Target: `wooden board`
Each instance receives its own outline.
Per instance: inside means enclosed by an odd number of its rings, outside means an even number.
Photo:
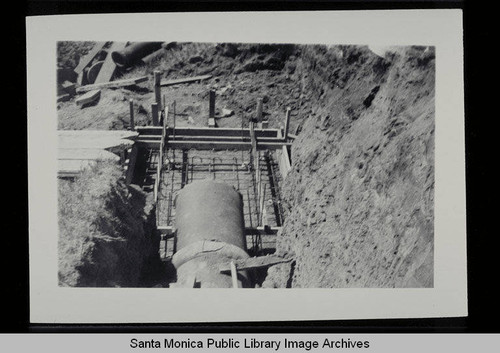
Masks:
[[[81,96],[75,101],[77,105],[82,106],[87,104],[92,103],[96,101],[100,98],[100,95],[101,91],[99,90],[93,90],[91,91],[90,91]]]
[[[108,52],[108,54],[95,81],[95,84],[103,83],[108,82],[112,79],[116,69],[116,65],[112,59],[111,54],[112,52],[117,51],[123,50],[126,46],[127,42],[114,42]]]
[[[77,93],[81,93],[96,89],[107,88],[112,88],[128,86],[134,85],[148,80],[148,76],[143,76],[137,78],[120,80],[102,83],[98,83],[79,87],[76,91]]]
[[[219,128],[215,129],[206,127],[175,127],[175,135],[198,136],[214,136],[219,137],[223,136],[246,137],[250,137],[250,131],[247,127],[243,129],[239,128]],[[136,130],[142,135],[161,135],[162,131],[162,126],[136,126]],[[278,135],[279,129],[253,129],[257,138],[266,137],[274,137],[279,138]],[[173,133],[173,128],[168,126],[166,133],[171,136]]]
[[[64,94],[57,97],[57,102],[62,102],[67,101],[71,98],[69,94]]]
[[[69,82],[70,81],[65,81],[62,85],[63,90],[68,94],[71,96],[75,95],[76,93],[76,87],[75,83]]]
[[[63,177],[74,177],[80,174],[83,169],[95,163],[91,160],[58,160],[58,176]]]
[[[90,63],[95,57],[99,51],[103,48],[106,43],[107,42],[97,42],[87,55],[80,60],[78,65],[74,70],[75,73],[79,74],[83,72],[84,68],[88,66]]]
[[[87,72],[87,80],[89,84],[94,84],[95,81],[99,73],[101,68],[104,63],[104,61],[98,61],[89,68]]]
[[[266,267],[271,266],[276,264],[289,262],[293,259],[285,259],[277,256],[271,255],[267,255],[269,256],[265,256],[255,257],[238,260],[233,260],[237,270],[245,270]],[[220,272],[231,272],[231,267],[230,263],[225,263],[219,266]]]
[[[291,168],[290,160],[287,148],[284,145],[281,150],[281,154],[283,169],[282,174],[283,172],[283,177],[286,177]]]
[[[69,148],[83,148],[96,149],[94,148],[105,149],[112,148],[116,146],[130,146],[134,143],[133,139],[139,134],[133,131],[122,131],[118,130],[114,131],[109,130],[58,130],[58,149]]]
[[[58,160],[88,160],[109,159],[117,161],[121,160],[119,156],[111,152],[102,149],[94,148],[63,148],[58,150]]]
[[[223,150],[248,150],[252,149],[252,144],[248,142],[213,141],[167,141],[168,148],[181,149],[193,149],[204,150],[208,149]],[[284,142],[258,142],[257,150],[279,149],[283,146],[291,145]],[[137,142],[148,148],[159,148],[161,140],[148,140],[138,139]]]
[[[161,80],[160,85],[163,86],[169,86],[179,84],[197,82],[195,81],[200,81],[208,79],[212,77],[212,75],[202,75],[204,76],[199,76],[170,80]]]
[[[129,131],[107,131],[85,130],[71,131],[73,130],[58,130],[58,176],[63,177],[73,177],[78,175],[82,169],[92,164],[97,160],[107,159],[119,162],[120,156],[114,153],[122,151],[131,147],[134,142],[126,137],[135,137],[138,133]]]

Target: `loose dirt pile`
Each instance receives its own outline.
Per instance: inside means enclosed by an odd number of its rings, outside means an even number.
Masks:
[[[149,233],[148,224],[144,210],[146,197],[142,191],[125,185],[120,167],[113,163],[103,161],[88,169],[74,182],[59,180],[59,282],[61,286],[124,287],[141,285],[142,268],[154,248]]]
[[[151,104],[154,103],[153,84],[153,71],[158,70],[163,72],[163,79],[168,80],[210,74],[212,78],[203,82],[162,87],[162,92],[172,112],[175,100],[176,126],[207,126],[209,98],[209,89],[216,89],[216,108],[217,126],[222,127],[235,127],[248,126],[248,119],[255,115],[258,97],[264,100],[264,118],[269,120],[269,127],[278,127],[283,124],[287,105],[293,108],[292,117],[299,117],[306,103],[301,103],[301,94],[300,77],[295,73],[300,50],[297,46],[287,45],[272,45],[184,43],[172,43],[165,52],[165,56],[148,65],[135,67],[123,73],[118,79],[136,78],[147,75],[150,80],[132,87],[101,90],[101,98],[98,104],[81,109],[74,102],[75,98],[58,104],[58,129],[126,129],[129,125],[129,99],[133,99],[135,104],[135,123],[140,126],[152,124]],[[292,121],[291,130],[295,131],[297,119]],[[223,118],[223,109],[233,112]]]

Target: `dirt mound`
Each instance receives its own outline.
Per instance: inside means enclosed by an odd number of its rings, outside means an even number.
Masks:
[[[365,47],[307,47],[302,58],[304,77],[308,76],[307,87],[317,98],[317,107],[305,121],[302,131],[292,147],[293,170],[288,174],[284,189],[287,212],[287,219],[277,245],[278,254],[295,257],[295,266],[281,265],[270,269],[264,287],[429,287],[433,285],[433,233],[434,157],[434,83],[435,73],[433,48],[415,47],[400,48],[381,59]]]
[[[264,99],[264,117],[269,120],[269,127],[278,127],[283,123],[286,106],[294,108],[291,116],[300,117],[303,109],[309,109],[308,102],[300,102],[301,95],[300,76],[294,74],[300,51],[298,46],[285,44],[281,45],[223,44],[207,43],[176,43],[166,46],[164,55],[148,65],[137,66],[121,75],[120,79],[135,78],[147,75],[151,79],[135,87],[116,89],[101,89],[101,100],[95,105],[81,109],[75,105],[74,98],[58,104],[58,129],[127,129],[129,122],[129,99],[135,99],[135,125],[147,125],[152,123],[151,104],[155,101],[152,89],[153,73],[156,69],[163,72],[163,78],[167,80],[210,74],[212,78],[203,82],[163,87],[162,92],[172,112],[172,103],[176,101],[176,126],[207,126],[209,95],[209,89],[215,89],[217,94],[216,103],[217,125],[221,127],[233,127],[248,126],[248,118],[255,114],[258,97]],[[234,112],[231,118],[222,118],[223,108]],[[297,120],[291,122],[292,131],[295,131]]]
[[[143,192],[133,187],[126,187],[119,165],[102,161],[85,171],[75,182],[59,180],[59,282],[61,286],[90,286],[95,287],[136,286],[140,283],[142,268],[153,250],[153,244],[147,236],[149,232],[144,211],[146,202]]]
[[[75,69],[79,62],[94,46],[95,42],[86,41],[84,42],[61,41],[57,43],[57,64],[58,68],[65,69]]]

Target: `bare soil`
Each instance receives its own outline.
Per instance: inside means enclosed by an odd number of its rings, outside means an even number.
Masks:
[[[113,162],[103,161],[84,171],[77,181],[73,182],[63,180],[59,180],[59,282],[60,286],[107,287],[135,287],[141,285],[145,277],[142,271],[151,254],[154,253],[154,239],[148,238],[151,230],[147,228],[147,215],[145,211],[146,195],[136,187],[125,185],[121,168]]]

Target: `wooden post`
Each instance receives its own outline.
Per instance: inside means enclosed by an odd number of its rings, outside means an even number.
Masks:
[[[231,261],[230,265],[231,271],[232,282],[233,288],[238,288],[238,284],[237,273],[236,266],[234,262],[235,261]]]
[[[289,125],[290,119],[291,108],[289,107],[287,107],[286,112],[286,117],[284,130],[283,137],[283,138],[286,142],[288,138]]]
[[[159,124],[159,114],[158,105],[157,103],[153,103],[151,107],[152,109],[152,118],[153,126],[158,126]]]
[[[215,98],[216,94],[215,90],[210,90],[209,105],[209,118],[211,119],[215,118]]]
[[[175,134],[176,120],[176,102],[174,99],[173,106],[173,138],[175,138]]]
[[[261,98],[259,98],[257,103],[257,107],[256,118],[258,122],[260,122],[262,121],[263,107],[263,99]]]
[[[134,104],[133,99],[131,99],[129,100],[130,116],[130,129],[133,130],[135,129],[134,112]]]
[[[161,93],[161,84],[160,86],[161,78],[161,72],[159,71],[154,71],[154,87],[155,97],[155,101],[158,105],[158,110],[160,111],[162,110]]]

